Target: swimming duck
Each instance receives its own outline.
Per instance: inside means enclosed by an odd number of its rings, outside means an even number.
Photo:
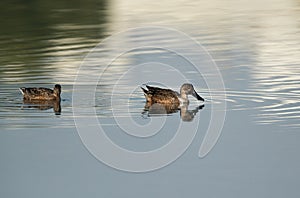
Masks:
[[[146,85],[146,89],[142,87],[140,88],[143,90],[147,103],[154,104],[154,103],[169,104],[180,106],[180,104],[189,104],[188,95],[192,95],[193,96],[198,100],[204,101],[204,99],[200,96],[197,93],[194,89],[193,85],[188,83],[186,83],[181,86],[180,90],[180,94],[177,92],[170,89],[165,89],[157,87],[153,87],[148,85]]]
[[[24,100],[60,100],[61,89],[61,85],[57,84],[55,84],[53,91],[52,89],[40,87],[40,88],[33,87],[31,88],[26,88],[24,87],[20,88],[20,90],[23,95]]]

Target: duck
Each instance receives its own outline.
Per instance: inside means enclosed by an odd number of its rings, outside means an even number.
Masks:
[[[47,100],[60,101],[61,87],[61,85],[57,84],[56,84],[53,89],[53,90],[48,88],[40,87],[39,88],[35,87],[31,87],[27,88],[25,87],[21,87],[20,90],[23,96],[23,99],[28,101],[33,100],[38,100],[42,101]]]
[[[197,100],[204,101],[204,97],[203,99],[195,90],[192,84],[188,83],[184,83],[181,87],[180,89],[180,93],[177,92],[170,89],[167,89],[146,85],[146,89],[142,87],[141,88],[144,93],[145,99],[146,97],[146,102],[150,104],[150,105],[156,103],[172,105],[180,106],[182,104],[189,104],[188,95],[190,95],[194,96]]]

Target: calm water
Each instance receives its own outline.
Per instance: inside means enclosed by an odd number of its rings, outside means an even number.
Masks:
[[[145,1],[90,1],[29,1],[1,2],[0,55],[0,174],[0,192],[3,197],[121,197],[197,197],[299,197],[300,169],[299,149],[300,127],[300,2],[295,0],[235,1],[165,1],[161,2]],[[76,106],[88,119],[93,117],[89,109],[93,108],[98,119],[110,138],[118,145],[134,151],[146,151],[163,146],[174,136],[173,132],[185,118],[190,120],[185,125],[198,123],[197,134],[187,151],[171,165],[153,172],[137,174],[119,171],[106,166],[91,155],[82,143],[75,126],[74,119],[81,116],[73,112],[73,98],[75,79],[84,59],[97,44],[103,43],[96,57],[99,62],[109,59],[111,55],[134,43],[145,42],[160,42],[184,48],[186,43],[161,32],[140,29],[113,43],[105,43],[106,38],[126,29],[147,26],[166,27],[183,32],[204,46],[218,66],[223,78],[225,90],[210,89],[205,81],[216,73],[195,72],[190,62],[170,51],[149,47],[131,50],[115,59],[106,70],[102,64],[90,65],[83,75],[94,75],[103,72],[95,89],[95,100],[89,104],[89,98],[82,98]],[[154,111],[144,111],[145,101],[140,85],[151,81],[155,84],[161,83],[177,91],[184,80],[193,83],[196,89],[206,100],[204,107],[198,108],[199,104],[192,98],[188,111],[178,111],[168,115],[161,115]],[[43,86],[51,88],[57,83],[62,85],[61,113],[57,116],[52,108],[39,104],[24,104],[19,87]],[[216,109],[220,114],[226,112],[225,124],[218,142],[205,158],[198,158],[198,151],[208,127],[213,106],[226,102],[226,109]],[[144,127],[152,121],[165,120],[165,125],[159,133],[151,134],[147,128],[138,135],[150,138],[137,138],[124,132],[119,122],[126,122],[128,117]],[[88,90],[92,85],[88,81],[79,83],[80,91]],[[129,122],[124,127],[133,127]]]

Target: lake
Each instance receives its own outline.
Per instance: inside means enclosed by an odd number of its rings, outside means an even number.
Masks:
[[[3,197],[138,197],[279,197],[299,197],[300,169],[300,129],[300,2],[295,0],[233,1],[143,1],[112,1],[94,0],[69,2],[64,0],[46,1],[2,1],[0,37],[0,192]],[[179,91],[181,84],[191,82],[198,94],[205,99],[204,104],[189,95],[190,105],[174,109],[159,105],[145,106],[145,97],[140,87],[149,84]],[[59,104],[23,101],[19,87],[43,87],[52,88],[56,84],[62,84],[61,100]]]

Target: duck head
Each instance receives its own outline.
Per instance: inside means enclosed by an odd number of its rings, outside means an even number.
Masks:
[[[198,100],[204,101],[204,99],[199,95],[197,93],[194,88],[192,84],[186,83],[182,85],[180,90],[180,94],[182,98],[187,100],[187,95],[191,95],[195,97]]]
[[[56,97],[60,97],[61,91],[61,85],[57,84],[54,86],[53,92],[54,90],[54,95],[56,95]]]

